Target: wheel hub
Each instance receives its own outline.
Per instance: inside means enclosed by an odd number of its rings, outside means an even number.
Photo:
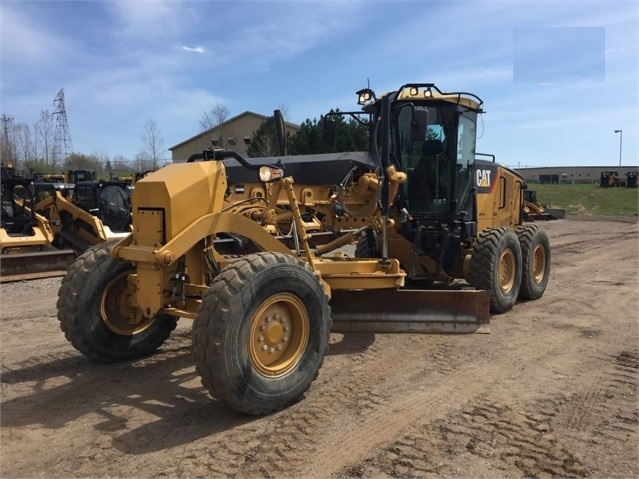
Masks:
[[[271,377],[284,374],[290,370],[299,362],[308,341],[310,323],[306,309],[300,299],[290,293],[281,293],[273,296],[263,303],[253,317],[251,325],[249,353],[252,364],[258,372]]]
[[[100,307],[101,318],[106,326],[114,333],[124,336],[131,336],[141,332],[147,328],[154,320],[154,318],[143,318],[139,310],[131,306],[131,293],[128,287],[128,272],[123,272],[112,279],[105,288],[101,298]]]
[[[508,294],[514,286],[515,278],[515,269],[516,263],[514,253],[509,248],[501,254],[499,262],[499,285],[503,293]]]
[[[535,248],[533,252],[532,259],[532,272],[535,283],[541,283],[545,275],[546,260],[545,251],[542,245],[538,244]]]

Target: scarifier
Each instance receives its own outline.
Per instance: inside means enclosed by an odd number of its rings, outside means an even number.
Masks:
[[[317,375],[326,353],[330,331],[472,332],[485,330],[492,312],[511,310],[518,298],[537,299],[544,293],[550,270],[550,248],[547,234],[536,225],[522,225],[524,179],[517,173],[495,163],[492,156],[475,153],[477,115],[482,112],[482,102],[476,95],[462,92],[444,93],[433,84],[408,84],[379,98],[368,88],[358,91],[362,111],[344,112],[369,127],[368,151],[246,159],[234,151],[212,150],[193,155],[188,162],[172,164],[137,181],[132,199],[133,233],[124,240],[97,245],[77,259],[62,282],[58,302],[58,319],[68,340],[86,356],[104,362],[127,360],[153,353],[168,338],[179,318],[194,318],[192,338],[196,368],[209,392],[233,410],[258,415],[280,409],[302,396]],[[324,122],[325,141],[331,143],[331,115]],[[282,140],[283,120],[276,110],[276,123]]]

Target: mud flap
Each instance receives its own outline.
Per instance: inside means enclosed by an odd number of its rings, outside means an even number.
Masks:
[[[53,250],[51,251],[27,253],[5,254],[0,255],[0,283],[59,276],[64,276],[77,255],[73,250]]]
[[[332,332],[350,332],[361,331],[383,333],[387,332],[396,333],[402,332],[415,333],[487,333],[490,320],[490,292],[473,290],[361,290],[357,291],[333,290],[330,303],[333,323]]]

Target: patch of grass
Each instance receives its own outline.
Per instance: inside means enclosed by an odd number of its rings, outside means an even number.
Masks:
[[[592,216],[639,216],[639,188],[617,187],[603,188],[596,184],[560,184],[556,185],[529,183],[528,189],[537,191],[537,200],[548,208],[564,208],[567,214],[573,214]]]

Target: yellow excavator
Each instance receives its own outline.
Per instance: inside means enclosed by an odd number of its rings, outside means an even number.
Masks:
[[[472,93],[442,91],[431,83],[413,83],[378,97],[369,87],[357,92],[361,111],[344,112],[368,127],[368,150],[311,155],[245,158],[235,151],[209,150],[193,155],[187,162],[171,164],[137,181],[132,199],[132,233],[124,240],[102,243],[88,250],[73,263],[60,287],[57,306],[61,329],[73,346],[87,357],[104,362],[129,360],[150,354],[164,343],[180,318],[193,319],[193,356],[204,387],[231,409],[254,416],[281,409],[301,396],[319,373],[332,331],[475,332],[487,328],[491,314],[509,311],[519,299],[537,299],[544,294],[550,271],[550,243],[547,235],[537,224],[523,224],[524,179],[517,173],[496,163],[493,156],[476,154],[476,123],[484,102]],[[330,143],[335,124],[328,115],[324,127],[326,141]],[[277,129],[283,141],[282,116],[276,111]]]

